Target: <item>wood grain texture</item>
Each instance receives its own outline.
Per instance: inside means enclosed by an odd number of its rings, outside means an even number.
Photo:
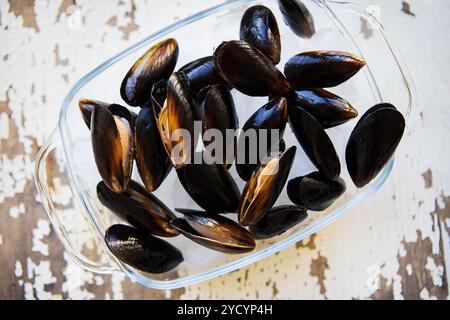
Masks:
[[[418,94],[418,103],[413,111],[405,137],[399,149],[393,174],[378,193],[340,220],[312,237],[265,260],[208,282],[174,291],[151,290],[130,282],[121,275],[101,276],[80,269],[68,257],[50,226],[35,190],[33,179],[34,159],[39,148],[50,134],[57,121],[59,105],[71,83],[121,49],[137,41],[149,33],[203,8],[206,1],[129,0],[103,1],[38,1],[0,0],[0,148],[0,287],[0,298],[27,299],[190,299],[205,298],[226,299],[235,298],[302,299],[449,299],[448,285],[450,261],[450,171],[448,164],[450,133],[450,105],[444,98],[450,85],[447,72],[450,61],[450,45],[446,39],[449,28],[450,3],[445,0],[425,1],[411,0],[406,4],[402,1],[379,0],[371,9],[386,26],[401,50],[415,80]],[[374,32],[361,20],[361,31],[368,40]],[[221,1],[210,0],[208,6]],[[367,7],[371,2],[360,0]]]

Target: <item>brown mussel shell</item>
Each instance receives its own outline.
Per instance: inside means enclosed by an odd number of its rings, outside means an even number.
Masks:
[[[288,118],[288,110],[287,103],[285,98],[278,98],[270,101],[254,113],[243,126],[238,142],[238,148],[236,168],[238,174],[244,181],[248,181],[263,158],[267,155],[267,151],[270,150],[276,152],[272,149],[278,147],[283,136]],[[266,145],[269,150],[259,150],[261,136],[261,129],[267,130],[267,136]],[[250,136],[250,130],[255,130],[258,143],[255,145],[250,145],[246,138],[246,133]],[[279,136],[277,141],[272,141],[271,136],[271,130],[278,130]],[[254,154],[250,154],[252,150],[250,149],[255,149]],[[244,155],[245,159],[241,159]]]
[[[167,82],[167,97],[163,106],[161,107],[160,102],[163,95],[162,83],[157,83],[158,86],[153,88],[152,103],[161,138],[173,166],[178,169],[183,167],[190,163],[197,139],[194,135],[194,121],[200,119],[197,102],[191,97],[187,76],[180,72],[174,72]]]
[[[339,176],[341,171],[341,167],[339,159],[333,144],[329,137],[318,121],[303,108],[289,108],[289,120],[291,128],[306,154],[319,171],[325,175],[328,179],[333,180],[337,179]]]
[[[225,217],[218,215],[210,215],[202,213],[189,212],[185,214],[184,219],[180,218],[172,221],[172,224],[178,231],[191,240],[210,249],[229,254],[238,254],[253,251],[256,245],[254,237],[244,228],[237,223]]]
[[[239,123],[233,98],[228,89],[223,85],[210,86],[200,110],[203,126],[203,140],[204,144],[207,149],[213,142],[217,142],[211,146],[215,148],[216,144],[223,147],[221,160],[215,155],[216,163],[224,164],[228,169],[234,160],[234,154],[236,142],[233,134],[233,139],[227,139],[227,130],[233,130],[233,132],[239,128]],[[208,137],[208,130],[212,129],[217,130],[216,134]],[[215,141],[219,132],[222,138],[222,141]]]
[[[358,116],[358,112],[344,99],[332,93],[322,89],[314,89],[312,90],[304,90],[295,92],[289,96],[288,101],[290,107],[297,107],[305,109],[308,112],[319,122],[324,129],[335,127],[345,123],[350,120]]]
[[[113,255],[126,264],[141,271],[154,274],[159,274],[171,271],[184,261],[182,254],[179,250],[167,242],[151,235],[144,231],[125,225],[113,225],[106,231],[105,238],[106,243]]]
[[[267,161],[264,161],[256,170],[245,187],[242,195],[238,213],[240,223],[244,226],[249,226],[256,223],[268,213],[276,202],[286,183],[295,157],[296,147],[291,147],[281,156],[276,156]]]
[[[130,123],[134,123],[134,121],[137,116],[135,113],[120,105],[116,104],[110,104],[100,101],[88,99],[79,99],[79,107],[82,114],[83,119],[88,128],[90,129],[91,118],[94,107],[100,107],[108,109],[113,115],[118,116],[125,118],[130,118]]]
[[[135,158],[138,171],[146,189],[150,192],[156,191],[168,175],[172,168],[172,164],[168,156],[160,136],[154,112],[151,106],[147,106],[141,109],[135,121]]]
[[[282,14],[285,22],[295,34],[301,37],[306,38],[311,38],[315,33],[315,28],[314,21],[312,15],[305,5],[299,0],[278,0],[279,7]]]
[[[111,113],[108,109],[101,107],[95,107],[92,112],[91,127],[91,135],[92,145],[95,161],[100,175],[105,183],[112,191],[120,193],[126,191],[129,182],[131,178],[134,156],[134,123],[129,123],[134,120],[128,112],[128,117],[116,116]]]
[[[155,196],[147,191],[137,182],[131,181],[126,192],[120,193],[114,193],[106,186],[104,182],[100,182],[97,186],[97,195],[101,203],[118,216],[137,228],[155,235],[163,237],[173,237],[179,234],[170,224],[170,221],[176,218],[175,214],[169,209]]]
[[[319,172],[315,172],[303,177],[299,177],[289,181],[287,188],[289,198],[295,205],[303,206],[312,211],[323,211],[330,207],[340,196],[342,196],[346,189],[346,185],[343,179],[339,178],[335,180],[330,180],[325,177]]]
[[[309,51],[293,56],[286,64],[284,70],[286,77],[294,89],[298,90],[314,88],[327,88],[336,86],[346,81],[356,74],[365,64],[365,61],[354,55],[349,53],[336,51]]]
[[[249,227],[250,232],[254,235],[257,240],[269,239],[280,235],[302,222],[308,217],[307,211],[304,207],[292,206],[284,205],[286,206],[275,207],[257,222]]]
[[[245,94],[251,96],[267,96],[271,95],[278,96],[282,96],[288,93],[291,89],[290,85],[284,76],[266,56],[247,42],[245,41],[230,41],[228,42],[223,42],[216,50],[214,54],[215,63],[219,73],[225,80],[235,88]]]
[[[221,84],[226,85],[226,83],[221,77],[217,71],[214,61],[214,56],[208,56],[193,61],[180,68],[179,72],[183,72],[186,76],[189,82],[190,89],[193,96],[196,97],[199,92],[203,89],[207,87]]]
[[[403,116],[392,104],[378,104],[372,108],[363,115],[353,131],[349,139],[346,150],[346,160],[348,170],[353,181],[358,188],[362,188],[375,178],[393,155],[401,140],[405,129],[405,120]]]
[[[235,213],[238,209],[240,197],[240,192],[235,182],[230,174],[223,165],[217,164],[204,164],[190,164],[182,168],[177,170],[178,177],[183,187],[193,200],[202,208],[206,211],[216,213]]]
[[[152,85],[162,79],[168,79],[174,70],[178,59],[179,50],[177,41],[174,39],[167,39],[156,44],[141,56],[131,68],[123,80],[120,90],[122,98],[125,102],[131,106],[142,106],[149,102]]]
[[[256,5],[247,9],[242,18],[240,28],[240,40],[244,40],[260,51],[276,65],[280,62],[281,48],[281,43],[278,25],[275,17],[269,8],[261,5]]]

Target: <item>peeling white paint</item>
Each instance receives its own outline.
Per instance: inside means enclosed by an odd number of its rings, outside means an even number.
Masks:
[[[1,145],[1,140],[4,139],[8,139],[9,135],[9,119],[8,115],[4,112],[3,112],[1,113],[0,114],[0,147]]]
[[[46,236],[50,235],[51,230],[50,227],[48,220],[39,219],[37,223],[37,227],[33,230],[33,242],[32,251],[34,252],[38,252],[44,256],[48,256],[49,254],[49,249],[47,244],[43,242],[43,240]]]
[[[20,261],[16,261],[15,270],[15,276],[19,278],[21,278],[23,275],[23,270],[22,265]]]
[[[421,99],[411,115],[412,122],[399,150],[393,174],[380,192],[340,221],[320,232],[315,240],[315,248],[290,248],[275,256],[218,279],[187,288],[182,298],[273,298],[273,285],[277,284],[278,298],[367,298],[376,291],[375,286],[368,286],[367,265],[382,266],[380,276],[392,285],[395,298],[402,299],[402,280],[398,273],[399,267],[398,258],[408,255],[403,242],[411,243],[417,240],[417,230],[421,231],[423,239],[429,238],[433,244],[432,253],[439,254],[440,235],[437,221],[430,218],[438,194],[450,195],[449,166],[443,159],[448,159],[448,151],[441,147],[450,140],[449,111],[441,101],[449,86],[448,78],[442,65],[448,65],[448,44],[436,30],[449,30],[450,3],[445,0],[437,0],[431,5],[424,1],[408,0],[417,16],[411,17],[400,12],[400,5],[387,0],[378,0],[376,10],[368,9],[386,24],[409,66]],[[0,72],[10,76],[0,78],[0,101],[6,101],[8,95],[12,122],[8,120],[6,113],[0,113],[0,205],[7,200],[24,196],[25,186],[32,181],[35,154],[33,149],[44,142],[57,122],[58,108],[70,84],[98,64],[125,47],[180,17],[204,8],[204,1],[173,1],[162,0],[148,1],[136,0],[135,22],[140,28],[129,34],[129,41],[123,39],[124,33],[118,29],[130,23],[130,2],[103,5],[93,1],[76,1],[85,23],[74,23],[75,16],[63,14],[59,22],[54,23],[60,3],[56,1],[36,1],[36,19],[41,32],[22,27],[23,19],[9,12],[9,1],[0,0],[1,21],[14,32],[1,30],[0,59],[8,54],[8,60],[0,63]],[[24,285],[25,298],[61,298],[44,291],[43,283],[50,283],[54,280],[46,254],[50,248],[42,241],[44,226],[37,227],[39,234],[33,234],[33,249],[42,254],[41,260],[25,261],[23,270],[28,278],[17,280]],[[67,265],[64,270],[63,291],[69,298],[90,299],[96,297],[84,287],[89,284],[104,285],[103,278],[80,269],[64,254]],[[70,208],[60,214],[61,221],[78,235],[73,243],[77,250],[95,248],[90,238],[90,231],[76,209]],[[325,273],[325,294],[320,293],[320,286],[317,277],[311,276],[311,262],[318,257],[318,252],[327,259],[328,269]],[[61,206],[71,205],[71,189],[62,181],[55,178],[55,200]],[[23,150],[23,155],[7,155],[3,153],[2,139],[11,138],[14,125],[18,128],[18,148]],[[114,274],[112,292],[105,292],[105,298],[123,298],[123,276]],[[443,282],[443,269],[429,257],[426,268],[430,270],[435,286]],[[421,174],[429,169],[433,170],[433,186],[424,190]],[[55,43],[62,59],[69,59],[69,65],[55,66]],[[14,208],[0,210],[0,217],[16,216],[23,211]],[[444,230],[445,260],[448,267],[448,235]],[[430,42],[435,38],[432,52],[422,45],[425,40]],[[117,26],[110,26],[105,23],[113,17],[117,17]],[[421,298],[433,298],[424,288],[421,293]],[[412,265],[405,267],[408,275],[413,274]],[[450,228],[450,218],[440,225]],[[0,235],[0,245],[9,240]],[[24,45],[32,50],[16,50]],[[368,0],[361,0],[361,5],[370,4]],[[71,83],[63,81],[65,73]],[[444,204],[439,197],[438,204],[442,208]],[[424,112],[422,122],[419,114],[420,110]],[[433,106],[435,112],[429,112],[429,106]]]
[[[14,219],[16,219],[21,215],[26,214],[25,205],[26,204],[22,203],[17,206],[13,207],[10,208],[9,212],[9,216]]]

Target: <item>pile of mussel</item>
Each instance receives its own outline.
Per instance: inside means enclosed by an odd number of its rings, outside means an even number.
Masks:
[[[365,62],[353,54],[334,51],[314,51],[298,53],[287,61],[283,73],[275,66],[280,62],[281,42],[277,21],[271,10],[263,5],[249,7],[243,16],[240,29],[240,39],[221,43],[212,56],[200,58],[175,71],[179,50],[176,39],[168,39],[154,45],[138,59],[125,76],[120,89],[121,96],[128,106],[140,108],[138,114],[121,105],[81,99],[79,103],[83,118],[91,133],[94,157],[102,180],[97,187],[99,201],[129,225],[113,225],[105,233],[106,244],[117,258],[136,269],[151,273],[165,273],[177,267],[183,260],[183,253],[162,238],[183,236],[207,248],[230,254],[246,253],[255,249],[255,240],[276,237],[306,219],[308,211],[322,211],[330,207],[346,190],[339,158],[326,130],[356,118],[359,113],[346,100],[324,89],[336,86],[349,79],[365,66]],[[346,150],[347,169],[356,187],[362,188],[377,176],[393,154],[403,135],[405,124],[402,114],[391,104],[385,103],[370,108],[358,121],[349,139]],[[220,163],[193,164],[188,159],[197,153],[195,139],[188,144],[180,144],[172,139],[179,128],[194,135],[194,121],[201,121],[204,130],[216,129],[224,133],[229,129],[242,129],[241,135],[250,129],[280,130],[279,139],[268,139],[270,158],[257,158],[256,164],[245,160],[235,164],[237,173],[246,183],[242,194],[229,171],[235,160],[227,157]],[[171,170],[175,170],[181,184],[190,196],[203,210],[177,209],[175,214],[153,194],[160,187]],[[286,23],[295,34],[303,38],[310,38],[316,32],[311,12],[298,0],[278,0],[279,7]],[[288,123],[299,143],[318,171],[289,180],[290,171],[295,159],[296,147],[287,147],[282,136]],[[269,97],[269,102],[263,106],[240,127],[232,94],[233,88],[248,96]],[[292,205],[273,207],[285,186]],[[131,180],[134,161],[143,184]],[[223,147],[232,150],[242,137],[237,137]],[[225,217],[225,213],[238,213],[238,222]]]

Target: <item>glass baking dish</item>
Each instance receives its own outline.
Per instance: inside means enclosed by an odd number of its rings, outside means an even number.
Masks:
[[[90,143],[90,134],[81,117],[77,103],[81,97],[125,104],[120,97],[119,90],[121,80],[134,61],[151,45],[165,38],[174,37],[180,42],[180,56],[177,67],[202,56],[212,55],[214,49],[223,41],[237,38],[242,14],[251,5],[262,4],[272,9],[278,21],[282,38],[282,58],[280,69],[293,54],[314,49],[341,50],[355,53],[366,60],[368,66],[348,82],[330,90],[347,99],[362,115],[368,108],[381,101],[391,102],[407,117],[410,113],[413,103],[413,85],[406,69],[379,22],[363,8],[353,3],[319,0],[302,0],[312,13],[315,21],[316,33],[311,39],[302,39],[294,35],[284,23],[276,0],[232,0],[208,9],[182,20],[146,38],[108,60],[79,80],[72,88],[62,103],[59,122],[48,142],[41,149],[36,162],[36,184],[53,227],[71,258],[85,269],[99,273],[121,272],[145,286],[160,289],[172,289],[186,286],[231,272],[269,256],[311,235],[342,216],[370,196],[384,184],[393,167],[394,159],[390,161],[376,179],[363,189],[356,189],[347,172],[344,155],[346,142],[357,120],[327,131],[334,143],[342,164],[342,178],[347,182],[347,192],[330,208],[323,212],[310,213],[307,220],[279,237],[258,243],[256,250],[252,253],[240,255],[226,255],[203,248],[181,236],[168,240],[183,251],[185,261],[176,270],[160,275],[142,273],[122,263],[109,253],[103,240],[104,230],[118,221],[96,198],[96,186],[100,179],[96,169]],[[177,181],[176,173],[172,172],[163,185],[155,194],[172,209],[176,207],[196,207]],[[256,110],[266,102],[268,98],[249,98],[233,90],[241,125]],[[290,178],[313,172],[315,168],[299,148]],[[288,145],[298,145],[288,126],[284,137]],[[276,205],[290,203],[285,191]],[[232,173],[242,190],[243,184],[233,169]],[[133,174],[134,179],[139,180],[136,168]]]

